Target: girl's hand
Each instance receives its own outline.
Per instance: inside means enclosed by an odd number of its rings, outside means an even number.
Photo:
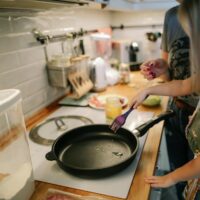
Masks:
[[[162,188],[166,188],[171,186],[177,183],[175,182],[170,174],[166,174],[168,175],[160,176],[153,176],[145,178],[145,182],[151,185],[151,187]]]
[[[137,94],[137,95],[133,97],[132,102],[132,104],[131,104],[133,108],[134,109],[138,107],[148,96],[148,94],[146,90],[142,90],[142,91]]]
[[[140,71],[141,73],[144,77],[145,78],[148,80],[152,80],[157,77],[156,76],[156,75],[154,71],[156,64],[157,66],[156,61],[152,60],[153,61],[149,61],[144,63],[140,66]]]
[[[162,59],[155,59],[157,60],[152,60],[144,63],[140,66],[141,72],[141,73],[147,80],[151,80],[160,76],[168,72],[168,66],[167,62]]]

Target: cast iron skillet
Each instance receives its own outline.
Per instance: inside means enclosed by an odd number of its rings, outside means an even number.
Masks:
[[[111,175],[125,168],[132,162],[135,157],[139,147],[139,142],[138,137],[142,136],[155,124],[174,115],[173,111],[167,111],[159,115],[138,127],[132,132],[124,128],[120,128],[117,133],[113,133],[109,126],[105,124],[88,125],[76,128],[66,132],[59,137],[55,140],[52,146],[52,150],[46,154],[46,159],[51,161],[56,160],[60,168],[67,172],[80,176],[94,178],[102,177],[106,176]]]

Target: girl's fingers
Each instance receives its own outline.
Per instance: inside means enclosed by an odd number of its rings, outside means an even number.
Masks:
[[[146,72],[147,72],[151,70],[151,68],[149,67],[145,67],[141,69]]]
[[[152,180],[146,180],[144,181],[151,184],[152,183],[159,183],[159,180],[155,179],[150,179]]]
[[[151,177],[145,178],[145,182],[150,183],[159,183],[160,181],[159,177],[153,177],[155,176]]]
[[[154,76],[150,75],[146,76],[146,79],[149,80],[153,80],[154,78]]]
[[[145,179],[157,179],[159,177],[157,176],[148,176],[150,177],[145,177]]]
[[[151,184],[150,183],[151,187],[157,188],[161,188],[162,187],[158,184]]]
[[[160,188],[165,188],[169,186],[170,186],[166,181],[166,180],[162,178],[164,177],[156,176],[151,176],[153,177],[149,177],[145,178],[145,182],[151,185],[151,187]]]
[[[155,78],[156,78],[156,73],[152,71],[148,70],[150,71],[146,70],[147,71],[142,70],[141,73],[144,77],[145,78],[149,80],[151,80]]]
[[[150,69],[151,68],[147,65],[141,65],[140,68],[142,70]]]
[[[152,68],[153,66],[154,68],[155,63],[154,62],[150,62],[148,66]]]
[[[153,78],[156,78],[156,74],[155,73],[151,71],[150,74]]]

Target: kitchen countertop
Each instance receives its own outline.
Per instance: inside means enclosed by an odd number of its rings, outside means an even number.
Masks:
[[[160,122],[150,129],[146,141],[135,175],[126,200],[147,200],[149,196],[150,192],[150,186],[144,182],[144,177],[152,175],[154,172],[160,143],[162,134],[163,122]],[[142,88],[150,84],[152,85],[157,83],[157,80],[153,81],[147,81],[141,76],[139,72],[131,72],[131,80],[130,84],[126,85],[120,84],[108,87],[105,91],[100,94],[106,94],[110,93],[119,94],[125,96],[130,100],[137,91]],[[109,200],[122,200],[121,198],[117,198],[99,194],[89,192],[57,185],[36,181],[35,187],[35,191],[32,196],[30,200],[45,200],[46,194],[49,188],[52,188],[84,196],[91,195],[100,197],[104,197]],[[35,125],[44,119],[50,114],[59,108],[58,101],[45,108],[35,116],[34,116],[26,121],[27,129],[29,130]],[[168,98],[163,96],[161,105],[157,107],[150,107],[152,108],[141,106],[137,110],[143,111],[147,111],[154,112],[156,115],[166,110]]]

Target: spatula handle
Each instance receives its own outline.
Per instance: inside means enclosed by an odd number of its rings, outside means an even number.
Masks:
[[[126,118],[133,110],[133,107],[130,107],[128,111],[127,111],[123,114]]]

